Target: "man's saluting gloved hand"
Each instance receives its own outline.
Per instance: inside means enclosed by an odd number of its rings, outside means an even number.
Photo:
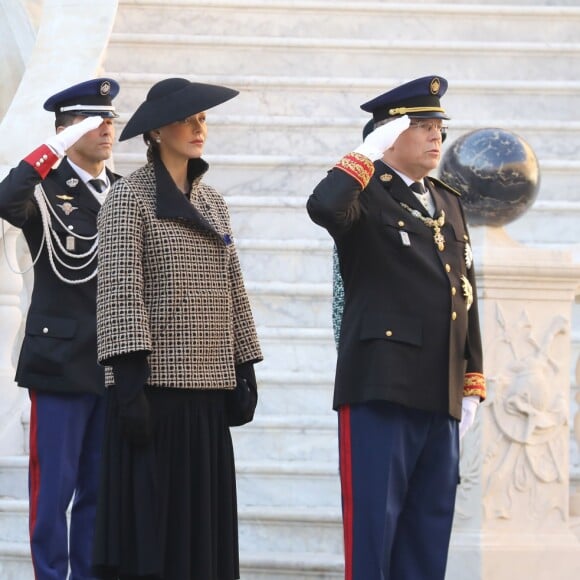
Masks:
[[[45,142],[59,157],[63,157],[67,149],[79,140],[83,136],[87,133],[99,127],[103,121],[103,118],[99,116],[89,116],[79,122],[69,126],[47,139]]]
[[[408,128],[410,124],[410,120],[408,116],[404,115],[393,120],[379,127],[373,131],[365,138],[363,143],[354,151],[374,161],[380,159],[386,150],[390,148],[402,132]]]

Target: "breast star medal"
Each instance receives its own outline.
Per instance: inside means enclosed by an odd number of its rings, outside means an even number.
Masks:
[[[471,283],[465,275],[462,275],[460,278],[461,280],[463,295],[466,301],[466,307],[468,311],[473,303],[473,289]]]

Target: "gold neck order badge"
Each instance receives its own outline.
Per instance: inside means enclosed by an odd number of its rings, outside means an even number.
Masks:
[[[445,250],[445,238],[440,229],[445,225],[445,213],[442,209],[440,216],[435,219],[423,216],[418,210],[412,208],[401,201],[401,206],[409,212],[410,214],[419,219],[429,228],[433,229],[433,236],[434,242],[440,252]]]

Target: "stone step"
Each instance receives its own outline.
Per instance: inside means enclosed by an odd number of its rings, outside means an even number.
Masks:
[[[293,240],[289,239],[265,240],[237,239],[236,243],[245,280],[256,282],[267,282],[274,279],[278,282],[329,283],[332,278],[332,240],[324,229],[318,236],[326,239],[319,240]],[[280,236],[289,236],[291,232],[283,231],[283,226],[288,227],[282,218],[274,222],[279,224]],[[239,231],[234,228],[235,233]]]
[[[286,552],[330,552],[339,553],[342,547],[341,517],[339,503],[332,507],[306,506],[297,506],[289,502],[283,506],[271,506],[264,505],[251,507],[241,506],[238,510],[240,545],[240,552],[267,552],[271,551]],[[15,545],[22,544],[28,550],[28,503],[24,500],[0,500],[0,543]]]
[[[332,330],[330,326],[323,328],[278,328],[266,326],[258,327],[258,333],[265,360],[258,365],[259,372],[276,372],[283,371],[289,373],[311,373],[317,376],[326,374],[332,381],[334,376],[336,363],[336,350]]]
[[[322,152],[337,159],[357,147],[362,140],[362,129],[365,121],[355,117],[335,118],[244,116],[216,116],[209,119],[209,135],[203,154],[234,155],[244,151],[254,154],[283,155],[294,152],[304,155],[319,156]],[[458,138],[467,132],[490,127],[500,127],[521,136],[529,144],[539,159],[575,159],[580,145],[580,121],[516,121],[506,118],[480,119],[476,122],[453,118],[449,123],[448,135],[443,152]],[[130,140],[116,144],[116,155],[127,153],[144,154],[145,148],[143,142]],[[129,116],[125,114],[119,120],[119,130]],[[358,105],[351,110],[355,116]],[[472,109],[471,114],[477,116],[478,112]]]
[[[127,33],[192,34],[192,22],[203,22],[204,34],[239,35],[257,35],[269,37],[321,37],[331,31],[333,35],[349,38],[383,39],[385,30],[389,30],[389,38],[395,40],[426,37],[440,40],[448,38],[487,41],[490,37],[497,41],[511,41],[516,33],[519,40],[555,42],[576,40],[580,20],[580,11],[572,8],[552,7],[464,5],[450,4],[429,5],[414,3],[365,2],[363,11],[359,1],[292,1],[254,0],[250,2],[230,0],[193,0],[167,3],[137,1],[120,1],[113,31]],[[244,11],[244,27],[240,26],[240,8]],[[544,26],[548,17],[552,26]]]
[[[279,327],[315,327],[331,327],[332,321],[332,312],[331,297],[332,287],[330,283],[294,283],[272,282],[258,282],[246,281],[246,286],[249,296],[256,325],[263,325],[267,324]]]
[[[580,201],[558,202],[537,201],[532,208],[517,220],[506,226],[506,230],[509,235],[521,243],[532,245],[575,245],[580,244],[580,230],[578,226],[580,217]]]
[[[262,461],[310,462],[328,461],[338,457],[337,444],[337,422],[333,412],[328,410],[328,416],[317,415],[313,416],[306,415],[302,416],[277,417],[271,416],[256,417],[252,422],[237,429],[232,429],[232,436],[236,457],[242,461],[250,461],[258,458]]]
[[[343,563],[343,555],[305,552],[307,553],[260,553],[253,551],[249,554],[242,554],[240,558],[241,576],[244,580],[326,580],[344,578]]]
[[[273,371],[263,370],[263,362],[255,367],[259,391],[258,407],[256,411],[258,416],[265,416],[316,415],[321,414],[327,416],[332,405],[334,373],[316,373],[306,370],[302,372],[289,372],[279,369]]]
[[[358,108],[364,102],[412,77],[406,74],[400,77],[379,77],[351,76],[357,72],[348,68],[332,76],[327,70],[313,76],[297,75],[283,75],[284,71],[277,71],[272,76],[233,74],[229,75],[190,73],[183,75],[193,81],[232,86],[240,91],[240,95],[208,113],[210,132],[208,147],[212,147],[214,123],[222,122],[234,126],[248,118],[256,117],[261,129],[263,125],[274,127],[285,118],[296,119],[306,118],[317,134],[312,136],[319,139],[324,127],[345,127],[349,138],[358,135],[369,116]],[[452,118],[451,128],[460,123],[476,123],[480,126],[495,126],[518,122],[540,127],[557,121],[574,126],[567,111],[580,107],[580,82],[571,78],[557,80],[544,75],[520,80],[491,77],[470,79],[461,74],[449,78],[450,88],[445,97],[445,107]],[[121,71],[112,61],[108,74],[119,81],[122,88],[115,102],[121,125],[143,100],[151,86],[169,75],[163,72],[156,73]],[[115,145],[118,152],[134,143],[138,151],[144,147],[138,139]],[[441,70],[438,65],[431,68],[436,73]],[[521,110],[525,101],[525,111]]]
[[[264,553],[275,552],[291,553],[298,552],[341,554],[343,547],[343,541],[341,513],[339,508],[321,508],[317,507],[297,508],[293,506],[283,507],[268,507],[263,506],[254,508],[242,508],[238,509],[240,554],[260,552]]]
[[[278,197],[269,195],[249,196],[225,196],[231,218],[236,243],[241,250],[267,251],[274,248],[266,248],[265,243],[278,244],[278,250],[284,253],[293,251],[294,247],[298,248],[301,244],[318,237],[323,239],[319,234],[320,227],[313,223],[309,217],[306,208],[309,193],[302,196],[282,196]],[[315,246],[310,249],[315,251]]]
[[[0,499],[0,546],[4,543],[13,544],[24,544],[28,549],[28,501],[24,499]]]
[[[296,461],[262,461],[260,457],[253,461],[236,460],[236,474],[238,505],[247,507],[268,506],[282,507],[286,506],[330,508],[340,509],[340,482],[338,472],[338,461],[315,462],[311,461],[300,462]]]
[[[417,54],[428,54],[437,63],[445,62],[445,71],[448,78],[458,77],[468,79],[490,78],[520,80],[543,76],[548,69],[552,80],[580,80],[580,43],[545,42],[433,41],[429,39],[392,41],[381,39],[370,43],[366,40],[346,38],[302,38],[296,37],[276,38],[210,35],[180,35],[124,32],[112,34],[107,52],[107,62],[115,63],[116,70],[164,73],[170,69],[174,75],[190,74],[193,69],[198,74],[211,74],[218,70],[224,75],[241,75],[277,74],[282,68],[290,74],[315,76],[321,72],[339,74],[344,71],[355,70],[359,76],[381,78],[384,70],[403,70],[409,79],[425,74],[425,59],[417,58]]]
[[[19,542],[15,543],[5,542],[0,542],[0,578],[3,580],[34,580],[34,574],[30,557],[29,547],[27,543]]]
[[[24,499],[28,497],[28,456],[4,456],[0,457],[0,498],[11,498]]]
[[[205,182],[215,187],[223,195],[263,195],[266,191],[274,197],[295,196],[304,199],[311,194],[314,188],[334,165],[338,159],[334,157],[317,157],[296,155],[280,156],[250,155],[203,155],[210,165],[210,169],[204,178]],[[559,199],[563,201],[572,201],[578,199],[577,180],[580,175],[580,161],[545,160],[541,162],[541,197],[546,192],[547,199]],[[115,170],[125,175],[143,164],[144,160],[140,154],[117,154],[115,158]]]

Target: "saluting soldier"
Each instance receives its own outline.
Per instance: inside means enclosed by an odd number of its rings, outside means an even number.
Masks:
[[[374,128],[355,151],[343,157],[317,186],[306,204],[311,220],[327,229],[335,241],[344,289],[344,309],[341,320],[333,407],[338,411],[340,462],[345,548],[345,579],[350,580],[444,580],[459,471],[459,439],[474,419],[476,409],[485,392],[474,268],[469,234],[458,193],[428,174],[438,166],[448,117],[440,101],[448,86],[444,77],[427,76],[408,82],[360,106],[372,115]]]
[[[16,375],[18,385],[28,389],[31,402],[29,474],[29,527],[32,559],[36,580],[67,580],[69,567],[73,579],[91,579],[90,567],[101,447],[104,425],[104,371],[97,363],[96,328],[97,214],[113,182],[119,177],[104,166],[111,154],[115,131],[112,120],[117,116],[112,101],[119,89],[117,82],[108,78],[98,78],[72,86],[50,97],[44,104],[44,109],[54,113],[56,133],[21,161],[0,184],[0,217],[22,230],[34,262],[34,283]],[[66,512],[74,494],[70,522],[70,551]]]

